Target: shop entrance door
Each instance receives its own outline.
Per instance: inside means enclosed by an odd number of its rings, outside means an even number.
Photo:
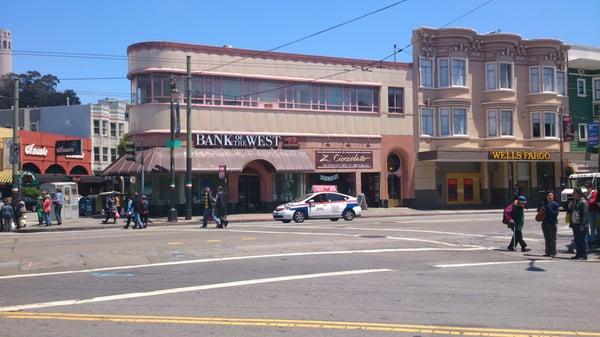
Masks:
[[[260,210],[260,180],[258,175],[250,174],[244,174],[239,176],[238,191],[239,201],[238,205],[238,209],[240,213],[249,212],[256,212]]]
[[[380,173],[379,172],[375,173],[361,173],[361,186],[362,192],[365,196],[368,207],[380,207],[380,193],[379,195],[380,187]]]

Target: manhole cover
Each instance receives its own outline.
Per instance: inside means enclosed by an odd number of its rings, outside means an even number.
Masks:
[[[386,236],[378,235],[361,235],[358,237],[364,238],[375,239],[386,238]]]

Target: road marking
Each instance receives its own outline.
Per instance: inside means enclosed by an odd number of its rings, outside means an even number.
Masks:
[[[245,237],[241,239],[244,241],[249,241],[256,240],[256,238],[254,237]]]
[[[549,263],[555,261],[547,260],[522,260],[518,261],[510,261],[488,262],[473,263],[453,264],[448,264],[434,265],[434,267],[439,268],[457,268],[461,267],[482,266],[496,265],[511,264],[540,263]]]
[[[193,260],[175,261],[138,265],[131,265],[78,270],[74,270],[53,272],[26,274],[19,274],[0,276],[0,280],[5,279],[10,279],[34,277],[64,275],[69,274],[88,273],[102,271],[107,271],[129,269],[134,269],[152,267],[157,267],[190,264],[220,262],[244,260],[267,258],[290,257],[304,256],[325,255],[363,254],[391,253],[402,252],[426,252],[449,251],[478,251],[489,250],[486,248],[470,248],[398,248],[382,249],[360,250],[328,251],[286,253],[259,255],[236,256],[228,257],[199,259]]]
[[[283,328],[281,327],[312,329],[339,330],[387,331],[426,334],[454,335],[492,337],[522,337],[581,336],[600,337],[600,332],[586,331],[529,329],[493,328],[454,326],[447,326],[361,322],[333,321],[307,320],[274,319],[268,318],[240,318],[177,316],[118,315],[100,314],[54,313],[22,312],[7,312],[0,313],[0,317],[16,319],[64,320],[79,321],[94,321],[118,323],[144,323],[167,324],[184,324],[207,325],[270,327]]]
[[[222,241],[218,239],[212,239],[210,240],[206,240],[207,243],[217,243]]]
[[[386,272],[393,271],[390,269],[365,269],[361,270],[353,270],[321,273],[296,275],[237,281],[213,284],[166,289],[142,292],[128,293],[96,297],[87,299],[77,299],[28,304],[3,307],[0,307],[0,312],[5,312],[64,306],[93,303],[112,301],[163,295],[198,291],[261,284],[278,282],[293,281],[326,277],[331,277],[353,275],[373,273]]]
[[[173,242],[168,242],[168,245],[180,245],[183,243],[180,241],[177,241]]]
[[[401,229],[379,228],[372,228],[350,227],[346,227],[346,229],[362,230],[367,231],[380,231],[403,232],[410,232],[432,234],[437,234],[452,235],[470,237],[492,238],[505,239],[511,239],[513,236],[490,235],[482,234],[476,234],[456,232],[438,231],[428,230],[406,229]],[[527,237],[527,241],[541,241],[540,239],[528,238]]]

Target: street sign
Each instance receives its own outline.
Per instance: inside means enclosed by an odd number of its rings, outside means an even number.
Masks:
[[[182,141],[177,139],[172,142],[171,140],[168,140],[165,142],[165,146],[169,148],[173,147],[174,148],[178,148],[182,146]]]
[[[10,154],[10,164],[12,164],[14,165],[19,163],[20,151],[20,144],[18,143],[16,143],[11,145]]]
[[[598,140],[599,132],[599,126],[598,122],[593,122],[588,124],[588,147],[594,147],[598,146],[598,144],[599,138]]]
[[[220,165],[219,168],[219,179],[224,180],[226,176],[226,165]]]

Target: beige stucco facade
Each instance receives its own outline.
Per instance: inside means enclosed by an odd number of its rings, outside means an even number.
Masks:
[[[454,205],[502,205],[514,193],[524,194],[536,202],[545,191],[558,188],[560,181],[560,127],[562,115],[568,114],[568,101],[566,87],[566,62],[567,48],[561,41],[548,39],[528,40],[512,34],[480,34],[468,29],[436,29],[420,28],[413,32],[413,56],[415,67],[414,111],[420,117],[414,119],[415,149],[418,155],[415,171],[416,200],[431,200],[417,204],[423,207],[440,207]],[[493,153],[512,153],[494,158]],[[530,155],[539,152],[548,153],[543,156]],[[568,143],[563,149],[568,152]]]

